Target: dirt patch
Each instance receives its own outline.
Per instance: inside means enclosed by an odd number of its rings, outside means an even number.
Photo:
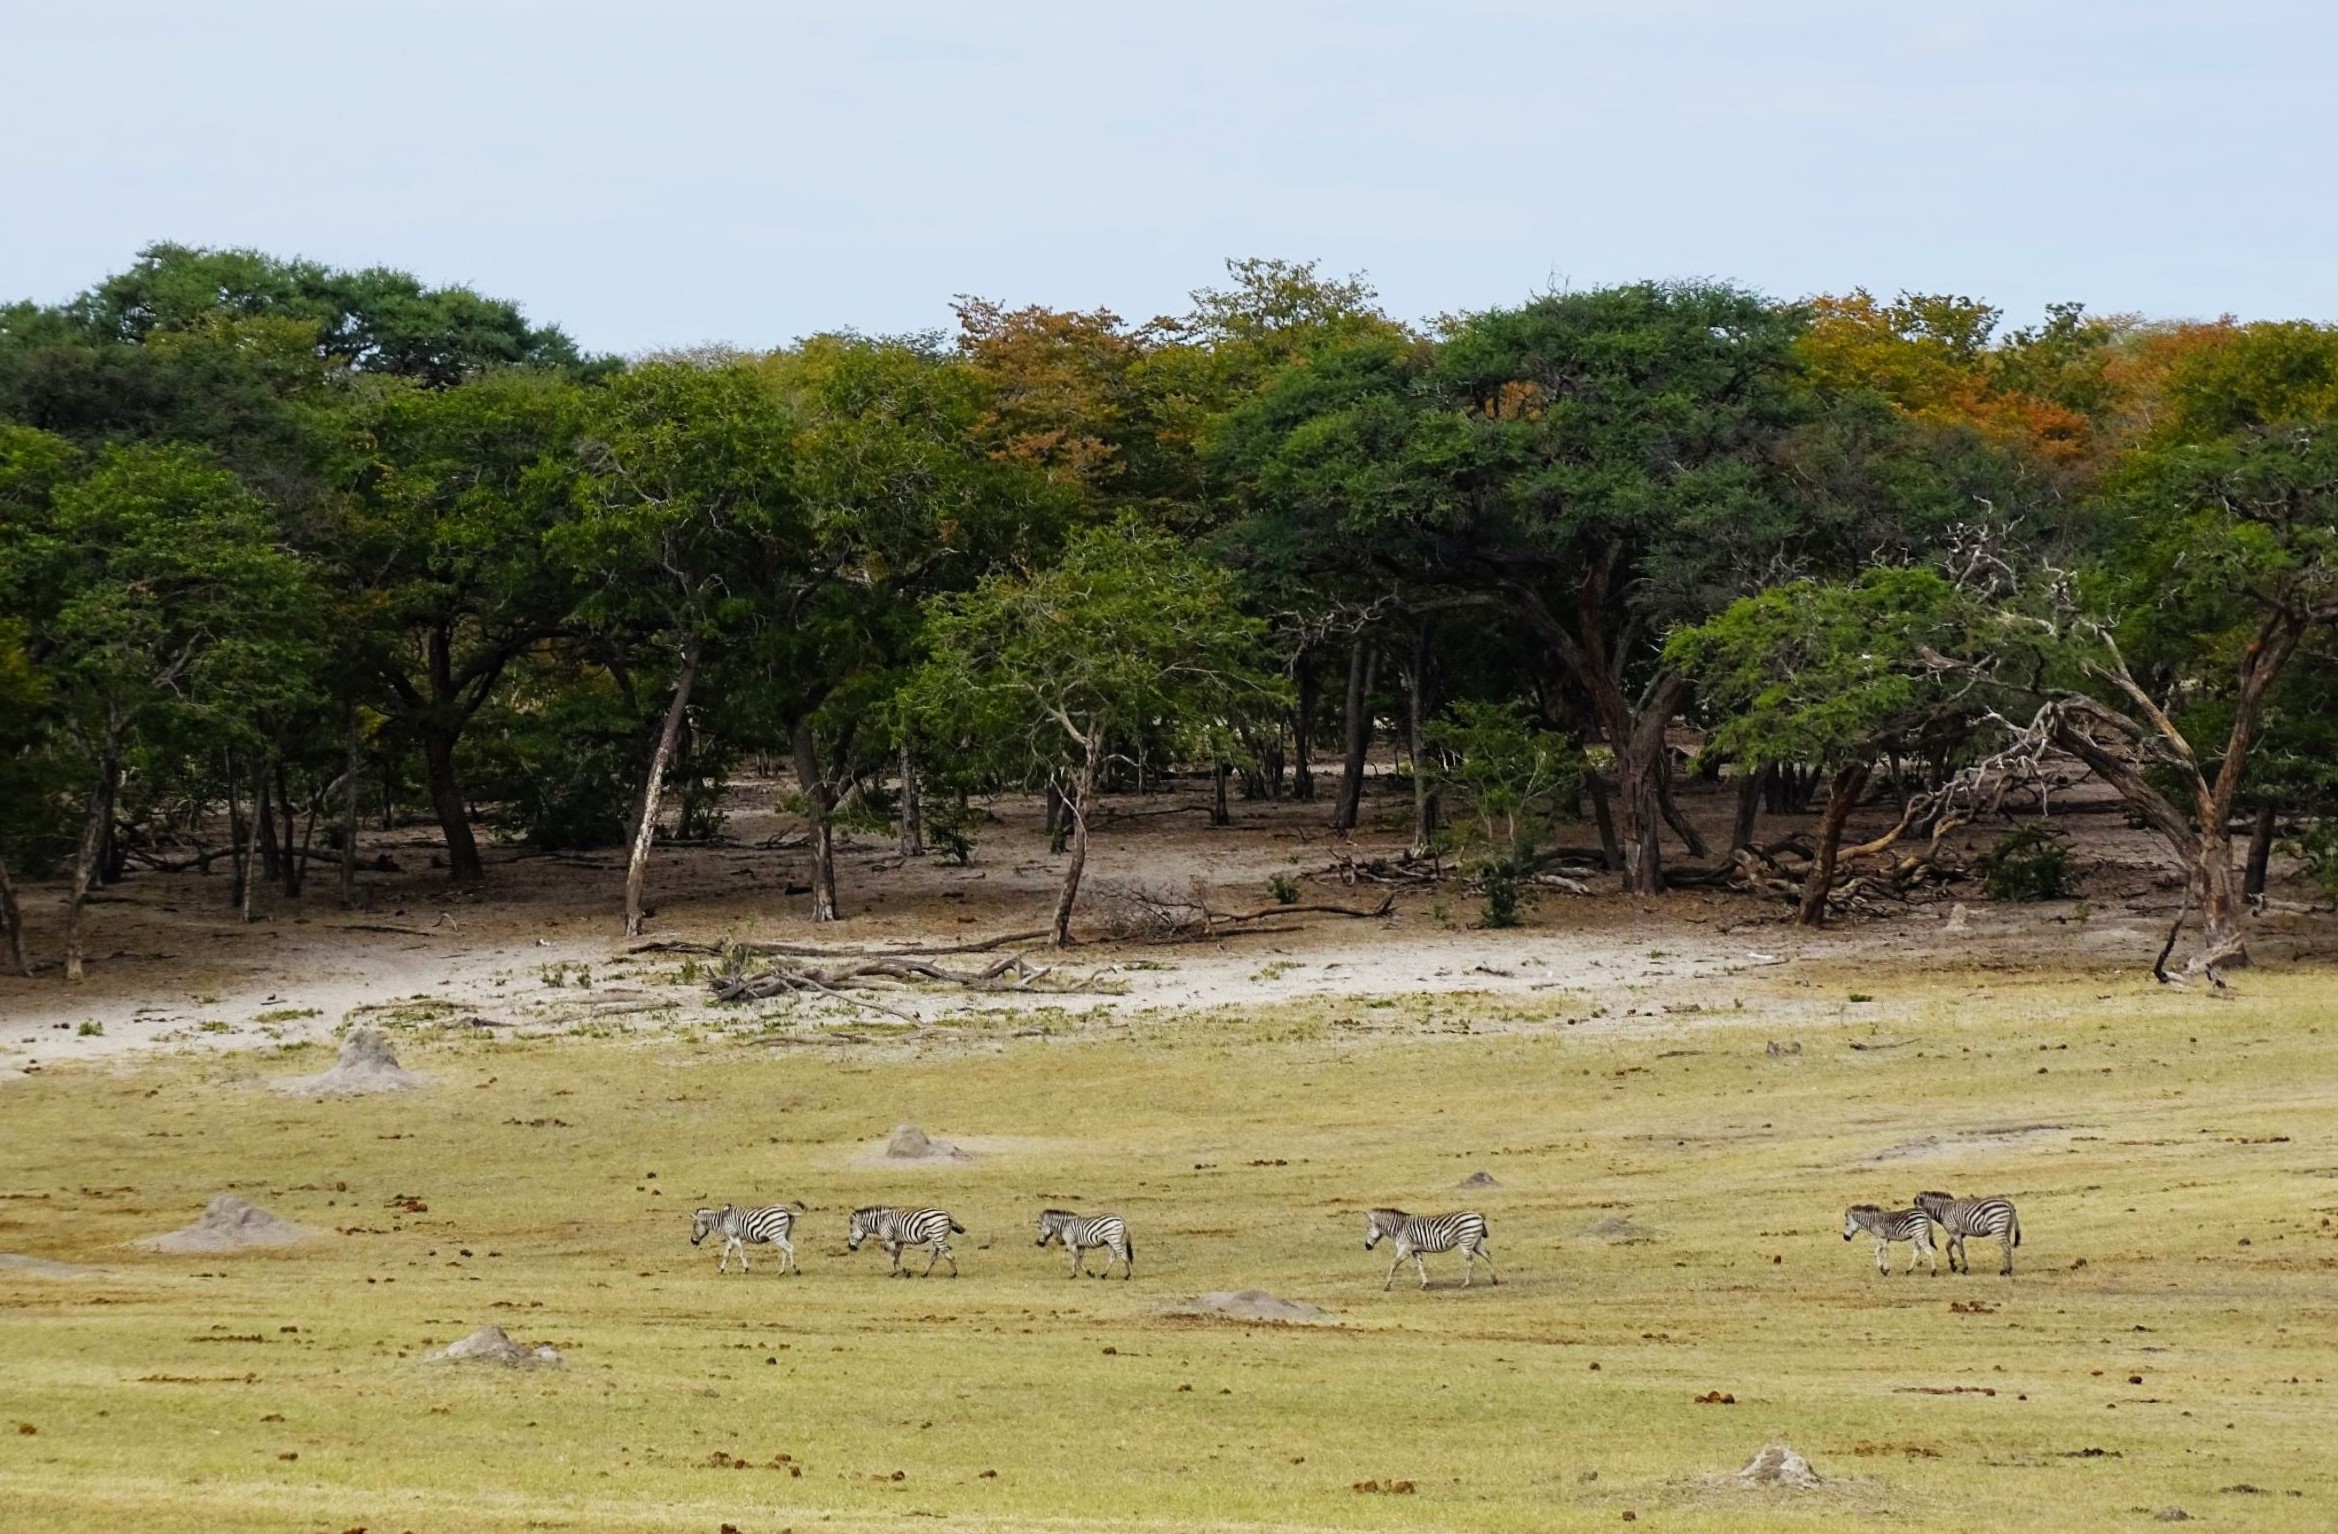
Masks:
[[[1814,1489],[1823,1484],[1806,1459],[1787,1445],[1775,1444],[1763,1447],[1734,1477],[1738,1485],[1752,1489],[1779,1487],[1798,1489]]]
[[[386,1038],[372,1026],[360,1025],[352,1029],[343,1042],[335,1065],[320,1074],[280,1081],[273,1088],[279,1093],[313,1098],[364,1095],[413,1089],[425,1084],[428,1078],[401,1068]]]
[[[1498,1190],[1504,1186],[1488,1172],[1482,1169],[1471,1174],[1456,1184],[1458,1190]]]
[[[106,1276],[104,1270],[35,1256],[0,1252],[0,1272],[56,1279],[70,1279]]]
[[[1171,1306],[1168,1313],[1176,1316],[1207,1317],[1289,1324],[1317,1323],[1332,1320],[1329,1312],[1309,1302],[1288,1299],[1257,1289],[1206,1293]]]
[[[214,1196],[194,1225],[134,1243],[144,1249],[170,1253],[218,1253],[286,1245],[305,1240],[316,1232],[284,1219],[234,1194]]]
[[[425,1363],[456,1362],[492,1364],[510,1367],[547,1367],[560,1365],[563,1360],[558,1351],[546,1343],[529,1347],[513,1340],[499,1326],[489,1325],[423,1358]]]
[[[1660,1239],[1661,1231],[1620,1215],[1608,1215],[1595,1220],[1584,1226],[1579,1233],[1583,1239],[1597,1241],[1610,1245],[1628,1245],[1651,1244]]]

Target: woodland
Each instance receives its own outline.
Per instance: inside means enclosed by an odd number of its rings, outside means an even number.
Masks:
[[[1966,296],[1854,293],[1783,300],[1720,282],[1656,282],[1526,295],[1516,305],[1410,323],[1385,313],[1367,282],[1279,260],[1237,260],[1182,313],[1145,320],[960,298],[954,332],[817,335],[771,352],[704,346],[621,359],[590,355],[510,302],[388,271],[162,244],[65,304],[0,307],[0,965],[74,982],[91,966],[92,893],[148,871],[220,870],[219,896],[249,915],[256,889],[352,900],[366,827],[431,822],[450,882],[489,880],[480,835],[544,849],[624,849],[623,931],[642,933],[663,847],[721,837],[731,784],[786,779],[812,857],[803,915],[838,920],[837,831],[897,836],[904,856],[977,857],[991,796],[1039,793],[1063,878],[1050,933],[1068,944],[1104,798],[1198,781],[1219,820],[1234,799],[1313,801],[1332,832],[1355,827],[1367,780],[1412,802],[1407,876],[1466,888],[1499,927],[1566,841],[1595,841],[1602,879],[1637,896],[1696,881],[1753,888],[1823,925],[1855,888],[1922,883],[1949,834],[2004,805],[2096,779],[2183,873],[2182,956],[2211,978],[2248,961],[2246,914],[2277,845],[2338,890],[2338,692],[2338,328],[2314,322],[2166,321],[2060,304],[2025,326]],[[2034,824],[2000,841],[1991,877],[2054,894],[2059,846]],[[1674,802],[1692,781],[1736,796],[1729,846],[1713,845]],[[1814,811],[1816,830],[1764,842],[1764,816]],[[1847,845],[1853,811],[1886,805],[1884,833]],[[29,880],[58,882],[59,902],[19,899]]]

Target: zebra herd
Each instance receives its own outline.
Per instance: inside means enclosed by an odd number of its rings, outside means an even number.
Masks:
[[[1397,1256],[1383,1289],[1391,1288],[1396,1271],[1408,1259],[1414,1263],[1423,1289],[1430,1287],[1423,1255],[1460,1250],[1465,1264],[1464,1287],[1471,1283],[1476,1262],[1485,1261],[1492,1281],[1499,1283],[1487,1246],[1487,1223],[1474,1211],[1419,1217],[1388,1207],[1368,1211],[1364,1245],[1369,1252],[1386,1238]],[[892,1259],[888,1276],[908,1277],[900,1262],[903,1250],[923,1246],[930,1252],[921,1276],[930,1276],[937,1261],[947,1261],[952,1278],[959,1270],[948,1239],[967,1230],[944,1208],[869,1206],[851,1211],[846,1248],[854,1252],[873,1239]],[[722,1244],[718,1272],[725,1272],[734,1251],[748,1272],[747,1245],[770,1245],[780,1252],[780,1273],[801,1272],[791,1239],[797,1213],[807,1207],[799,1202],[750,1208],[731,1203],[694,1209],[691,1245],[700,1246],[709,1236],[719,1236]],[[1082,1274],[1088,1252],[1105,1254],[1094,1278],[1109,1278],[1111,1265],[1119,1263],[1124,1281],[1133,1278],[1134,1245],[1125,1220],[1117,1214],[1084,1215],[1051,1207],[1038,1215],[1038,1248],[1059,1243],[1069,1256],[1068,1278]]]
[[[1891,1210],[1867,1202],[1847,1208],[1841,1235],[1847,1243],[1863,1231],[1874,1239],[1878,1273],[1889,1275],[1889,1248],[1900,1241],[1910,1244],[1909,1275],[1926,1259],[1937,1277],[1940,1263],[1932,1227],[1939,1226],[1952,1272],[1971,1272],[1965,1242],[1974,1235],[1997,1240],[2002,1252],[2001,1276],[2013,1274],[2013,1252],[2023,1238],[2014,1203],[2002,1196],[1959,1199],[1942,1191],[1917,1193],[1910,1208]],[[1370,1252],[1386,1239],[1395,1255],[1382,1286],[1387,1292],[1405,1261],[1413,1262],[1423,1291],[1430,1287],[1424,1256],[1459,1251],[1464,1263],[1463,1287],[1472,1286],[1476,1263],[1484,1261],[1492,1283],[1500,1282],[1488,1248],[1488,1222],[1474,1210],[1419,1217],[1391,1207],[1368,1210],[1363,1245]],[[947,1210],[931,1207],[864,1206],[850,1212],[846,1249],[854,1252],[874,1240],[890,1257],[889,1277],[908,1277],[901,1261],[903,1251],[924,1246],[929,1254],[921,1275],[930,1277],[937,1262],[947,1261],[952,1278],[960,1271],[948,1239],[967,1231]],[[801,1272],[791,1240],[797,1214],[806,1207],[801,1202],[749,1208],[733,1204],[695,1209],[691,1245],[719,1235],[723,1246],[717,1272],[725,1272],[733,1252],[748,1272],[747,1245],[770,1245],[780,1251],[780,1273]],[[1116,1262],[1124,1280],[1133,1278],[1134,1244],[1126,1221],[1117,1214],[1084,1215],[1050,1207],[1037,1216],[1038,1248],[1059,1243],[1069,1258],[1067,1277],[1078,1278],[1091,1251],[1105,1254],[1093,1277],[1107,1278]]]
[[[1939,1258],[1931,1229],[1937,1223],[1947,1246],[1950,1272],[1971,1272],[1965,1242],[1970,1235],[1997,1239],[2002,1251],[2001,1277],[2013,1275],[2013,1250],[2021,1244],[2021,1227],[2013,1202],[2002,1196],[1959,1199],[1946,1192],[1928,1191],[1916,1194],[1911,1207],[1891,1211],[1874,1204],[1855,1204],[1846,1210],[1842,1235],[1847,1243],[1863,1231],[1874,1238],[1878,1272],[1889,1275],[1888,1252],[1892,1244],[1905,1241],[1911,1246],[1907,1272],[1912,1275],[1920,1258],[1930,1262],[1933,1277],[1939,1274]]]

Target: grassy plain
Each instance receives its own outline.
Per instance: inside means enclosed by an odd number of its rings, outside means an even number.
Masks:
[[[854,1048],[779,1045],[753,1030],[558,1040],[409,1032],[398,1045],[436,1084],[395,1098],[307,1103],[266,1093],[266,1075],[316,1070],[323,1054],[158,1057],[45,1072],[0,1094],[0,1248],[103,1269],[76,1279],[0,1269],[0,1530],[346,1530],[1044,1528],[1800,1529],[1918,1517],[1985,1529],[2141,1527],[2176,1507],[2213,1526],[2322,1531],[2338,1522],[2338,1029],[2327,972],[2252,975],[2232,999],[2077,974],[1892,975],[1866,970],[1718,980],[1698,1012],[1594,1018],[1588,997],[1380,999],[1201,1014],[996,1019]],[[1838,1232],[1843,1205],[1938,1186],[2017,1195],[2027,1232],[2013,1281],[1976,1245],[1974,1277],[1884,1278]],[[1360,1250],[1363,1208],[1482,1208],[1504,1282],[1381,1292],[1385,1257]],[[802,1278],[731,1276],[685,1242],[691,1205],[721,1198],[806,1200]],[[967,1226],[960,1280],[886,1282],[880,1253],[843,1254],[844,1212],[877,1199],[945,1202]],[[129,1249],[230,1188],[331,1234],[275,1252],[172,1258]],[[1070,1283],[1030,1229],[1042,1203],[1121,1209],[1138,1235],[1136,1280]],[[1325,1305],[1330,1323],[1277,1328],[1171,1317],[1172,1300],[1246,1286]],[[564,1351],[564,1367],[530,1372],[422,1363],[421,1354],[490,1321]],[[985,1147],[962,1167],[886,1168],[869,1149],[899,1120]],[[1727,1474],[1774,1440],[1808,1454],[1827,1485],[1802,1493],[1735,1490]],[[1500,1188],[1453,1191],[1482,1168]]]

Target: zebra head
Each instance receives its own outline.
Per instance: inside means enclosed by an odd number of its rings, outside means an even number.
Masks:
[[[1872,1204],[1857,1204],[1849,1207],[1846,1211],[1842,1236],[1847,1241],[1852,1240],[1861,1229],[1873,1229],[1873,1222],[1879,1220],[1883,1212],[1880,1206]]]
[[[872,1206],[854,1210],[851,1214],[848,1239],[848,1251],[856,1251],[863,1242],[878,1231],[879,1219],[884,1211],[879,1207]]]
[[[1379,1240],[1394,1234],[1408,1216],[1401,1210],[1382,1208],[1368,1211],[1364,1249],[1368,1251],[1373,1249]]]
[[[1063,1238],[1065,1226],[1078,1217],[1071,1211],[1050,1209],[1041,1212],[1038,1218],[1038,1247],[1045,1248],[1053,1241]]]
[[[721,1229],[725,1218],[732,1206],[727,1205],[720,1209],[700,1207],[693,1212],[693,1232],[690,1243],[694,1246],[700,1245],[705,1237]]]
[[[1937,1191],[1925,1191],[1913,1196],[1912,1206],[1922,1211],[1928,1216],[1937,1221],[1941,1219],[1948,1205],[1954,1202],[1953,1194]]]

